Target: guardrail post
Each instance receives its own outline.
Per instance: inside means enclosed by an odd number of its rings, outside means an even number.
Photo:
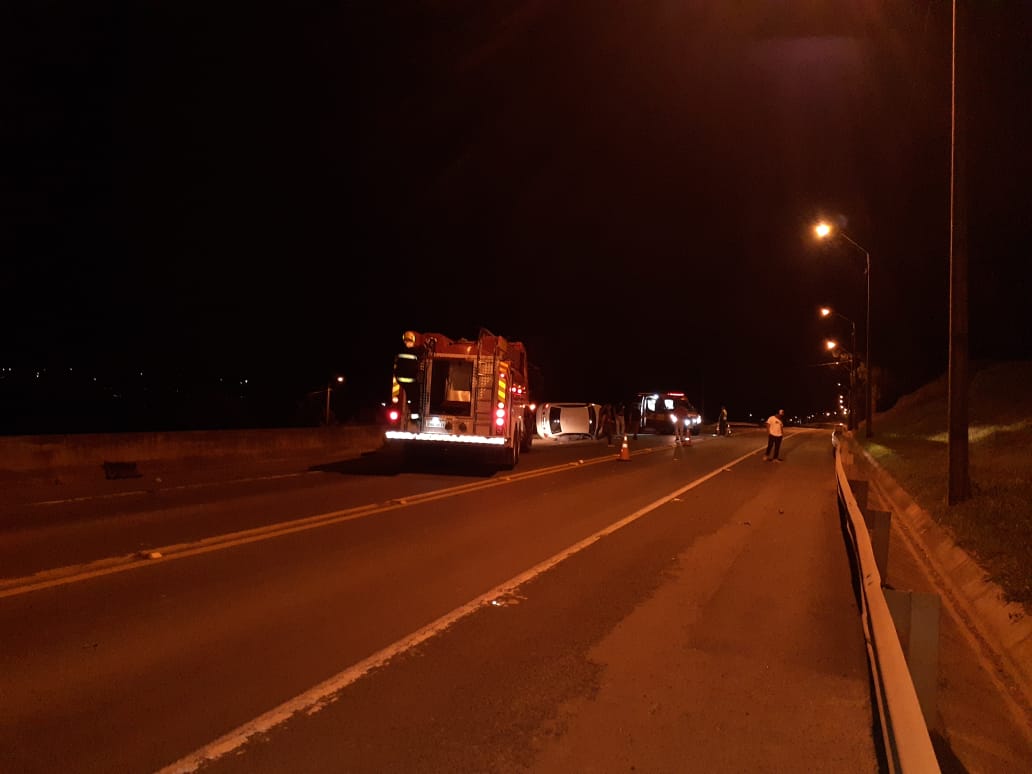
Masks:
[[[875,510],[868,507],[870,484],[869,480],[848,479],[849,486],[859,507],[869,534],[877,568],[882,577],[887,577],[887,572],[889,540],[891,528],[891,512]]]
[[[869,486],[869,482],[865,480],[848,479],[849,487],[854,497],[864,516],[866,523],[867,519],[866,515],[868,499]],[[867,525],[870,529],[870,524]]]
[[[939,660],[939,634],[941,601],[938,594],[922,592],[902,591],[885,588],[883,591],[903,650],[926,725],[931,729],[937,726],[937,703]]]
[[[870,536],[873,551],[877,567],[882,578],[888,577],[888,562],[892,515],[890,511],[883,511],[864,508],[863,513]]]

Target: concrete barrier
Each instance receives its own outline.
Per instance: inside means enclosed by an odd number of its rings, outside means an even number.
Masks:
[[[22,436],[0,437],[0,476],[7,478],[46,474],[54,471],[79,468],[101,469],[105,462],[166,462],[200,458],[257,458],[287,454],[342,453],[360,453],[382,448],[384,428],[376,425],[321,428],[262,429],[239,431],[208,431]]]

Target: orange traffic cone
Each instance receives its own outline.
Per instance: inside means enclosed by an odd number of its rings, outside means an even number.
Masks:
[[[621,449],[618,456],[618,460],[623,461],[630,461],[631,458],[628,445],[627,437],[626,434],[623,438]]]

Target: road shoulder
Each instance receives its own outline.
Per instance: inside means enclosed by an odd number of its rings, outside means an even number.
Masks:
[[[1032,757],[1032,620],[1020,607],[1006,602],[1001,589],[989,580],[977,562],[954,542],[948,531],[937,524],[890,475],[854,444],[847,440],[845,461],[850,477],[871,481],[872,506],[893,513],[888,566],[883,583],[897,590],[936,593],[941,601],[937,721],[931,731],[943,771],[1008,772],[1025,768]]]

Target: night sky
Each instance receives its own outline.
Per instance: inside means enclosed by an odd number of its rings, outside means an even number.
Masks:
[[[684,389],[710,419],[726,403],[733,418],[751,411],[805,412],[833,405],[841,369],[828,366],[821,341],[831,335],[848,345],[848,326],[816,318],[823,303],[856,322],[862,355],[865,314],[864,256],[842,239],[819,245],[810,235],[816,217],[832,217],[872,255],[872,362],[881,372],[882,407],[946,371],[948,334],[950,87],[949,1],[635,2],[608,0],[474,0],[259,3],[144,2],[131,4],[25,3],[5,11],[2,246],[3,367],[146,370],[164,379],[241,378],[266,395],[299,396],[343,372],[353,405],[373,405],[389,395],[392,356],[406,328],[474,338],[480,328],[524,342],[537,369],[538,399],[608,401],[645,389]],[[1028,359],[1030,282],[1032,2],[985,0],[966,18],[965,103],[971,359]]]

